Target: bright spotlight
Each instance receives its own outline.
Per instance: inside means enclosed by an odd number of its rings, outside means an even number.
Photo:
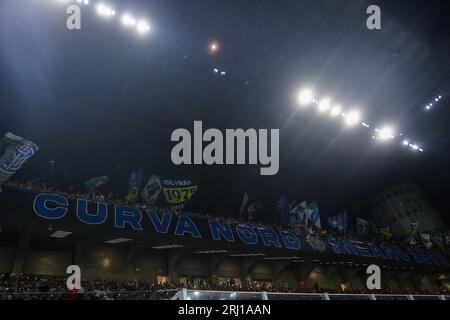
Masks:
[[[146,33],[150,30],[150,26],[148,24],[145,20],[142,20],[138,22],[136,27],[138,32],[138,33],[142,34]]]
[[[318,108],[319,112],[321,112],[322,113],[327,111],[331,109],[330,108],[331,103],[330,99],[326,98],[323,98],[319,103]]]
[[[115,15],[115,10],[114,10],[110,7],[104,4],[100,3],[99,3],[96,8],[98,14],[106,17],[110,17]]]
[[[441,99],[442,97],[440,94],[438,98]]]
[[[431,110],[431,108],[428,104],[428,106],[426,106],[426,110]]]
[[[87,5],[89,4],[89,0],[84,0],[84,4]]]
[[[136,25],[136,21],[132,16],[128,14],[124,14],[122,17],[121,21],[124,26],[129,27],[134,27]]]
[[[340,115],[341,111],[341,107],[338,105],[334,105],[336,106],[333,106],[330,112],[330,113],[332,117],[336,117]]]
[[[313,101],[314,97],[314,92],[309,89],[303,89],[299,94],[298,99],[300,104],[304,106],[305,106],[309,104]]]
[[[392,129],[388,127],[385,127],[379,131],[378,135],[381,140],[393,139],[394,138],[394,134]]]
[[[408,140],[404,140],[403,143],[404,146],[409,146],[409,141]]]
[[[360,119],[360,116],[358,112],[356,111],[351,111],[346,117],[346,123],[348,126],[352,126],[358,123]]]
[[[410,147],[414,150],[419,150],[419,146],[415,145],[413,145]]]
[[[437,98],[435,98],[435,101],[438,102],[440,100]]]

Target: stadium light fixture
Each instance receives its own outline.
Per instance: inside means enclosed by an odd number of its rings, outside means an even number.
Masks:
[[[150,25],[144,20],[139,20],[141,21],[137,22],[136,28],[139,34],[145,34],[149,32],[150,30]]]
[[[298,96],[298,100],[300,104],[300,105],[304,106],[309,105],[312,101],[313,103],[314,95],[314,94],[312,90],[308,89],[305,89],[301,90]]]
[[[324,98],[319,102],[318,106],[318,110],[321,114],[322,113],[329,111],[331,106],[331,100],[328,98]]]
[[[333,106],[330,112],[331,116],[335,118],[335,117],[339,116],[341,112],[341,109],[340,105],[337,105]]]
[[[408,140],[404,140],[403,143],[404,146],[409,146],[409,141]]]
[[[98,14],[104,17],[108,17],[109,18],[115,16],[115,10],[113,9],[109,6],[103,3],[99,3],[96,8]]]
[[[385,127],[378,131],[378,138],[379,136],[380,140],[385,141],[389,139],[394,139],[394,132],[392,128],[388,127]]]
[[[346,117],[346,119],[345,121],[348,126],[353,126],[358,123],[360,119],[360,115],[359,112],[355,111],[351,111]]]
[[[132,16],[128,14],[123,14],[121,20],[122,24],[126,27],[134,27],[136,24],[136,20]]]

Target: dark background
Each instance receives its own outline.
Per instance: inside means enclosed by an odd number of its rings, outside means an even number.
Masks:
[[[243,193],[248,191],[252,200],[262,199],[269,209],[283,193],[296,200],[317,200],[322,216],[327,217],[347,208],[353,217],[367,215],[370,200],[387,186],[406,181],[419,183],[448,223],[450,206],[447,196],[449,154],[450,42],[449,1],[379,1],[375,2],[342,0],[307,1],[299,0],[193,0],[109,1],[119,12],[128,11],[147,17],[153,27],[151,35],[141,37],[122,27],[118,21],[107,21],[95,14],[94,4],[82,10],[82,31],[68,31],[65,27],[65,6],[51,1],[6,0],[0,3],[0,133],[13,132],[37,143],[41,148],[37,156],[29,162],[19,176],[45,175],[49,160],[54,160],[64,171],[67,183],[78,184],[90,178],[106,174],[112,178],[111,185],[118,192],[125,192],[130,171],[143,166],[148,174],[195,179],[200,187],[193,203],[193,210],[217,214],[237,215]],[[170,134],[177,128],[192,129],[194,120],[202,120],[205,128],[281,128],[280,173],[275,177],[260,177],[258,167],[174,166],[170,160]],[[365,121],[375,125],[391,124],[425,149],[425,153],[415,153],[394,143],[380,144],[371,140],[368,132],[359,128],[347,129],[339,122],[319,116],[311,110],[299,110],[295,104],[295,95],[303,85],[312,85],[322,95],[330,95],[346,107],[360,106]],[[369,31],[366,27],[366,7],[376,3],[382,8],[382,31]],[[424,106],[440,94],[444,99],[430,112],[424,112]],[[215,55],[208,54],[208,44],[214,40],[220,42],[220,51]],[[225,77],[216,76],[211,70],[215,67],[228,73]]]

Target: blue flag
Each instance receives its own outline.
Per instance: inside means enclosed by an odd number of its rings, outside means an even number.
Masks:
[[[338,234],[342,235],[346,235],[348,230],[348,216],[347,211],[345,211],[341,213],[328,219],[328,225],[333,229],[338,232]]]

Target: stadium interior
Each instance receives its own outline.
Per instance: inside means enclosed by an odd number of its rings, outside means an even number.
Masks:
[[[449,4],[438,1],[377,1],[382,11],[382,30],[371,30],[367,26],[369,0],[152,0],[148,1],[88,0],[16,0],[0,2],[0,201],[0,300],[376,300],[450,300],[450,204],[448,198],[450,131],[450,49]],[[232,128],[279,129],[279,170],[272,176],[260,175],[260,165],[175,165],[171,157],[174,129],[194,130],[194,121],[203,121],[205,128],[216,128],[219,133]],[[68,265],[81,268],[81,289],[67,288]],[[368,269],[372,264],[381,268],[380,288],[368,289]],[[80,28],[69,28],[68,18],[79,11],[70,7],[80,8]],[[253,156],[250,147],[242,162]]]

